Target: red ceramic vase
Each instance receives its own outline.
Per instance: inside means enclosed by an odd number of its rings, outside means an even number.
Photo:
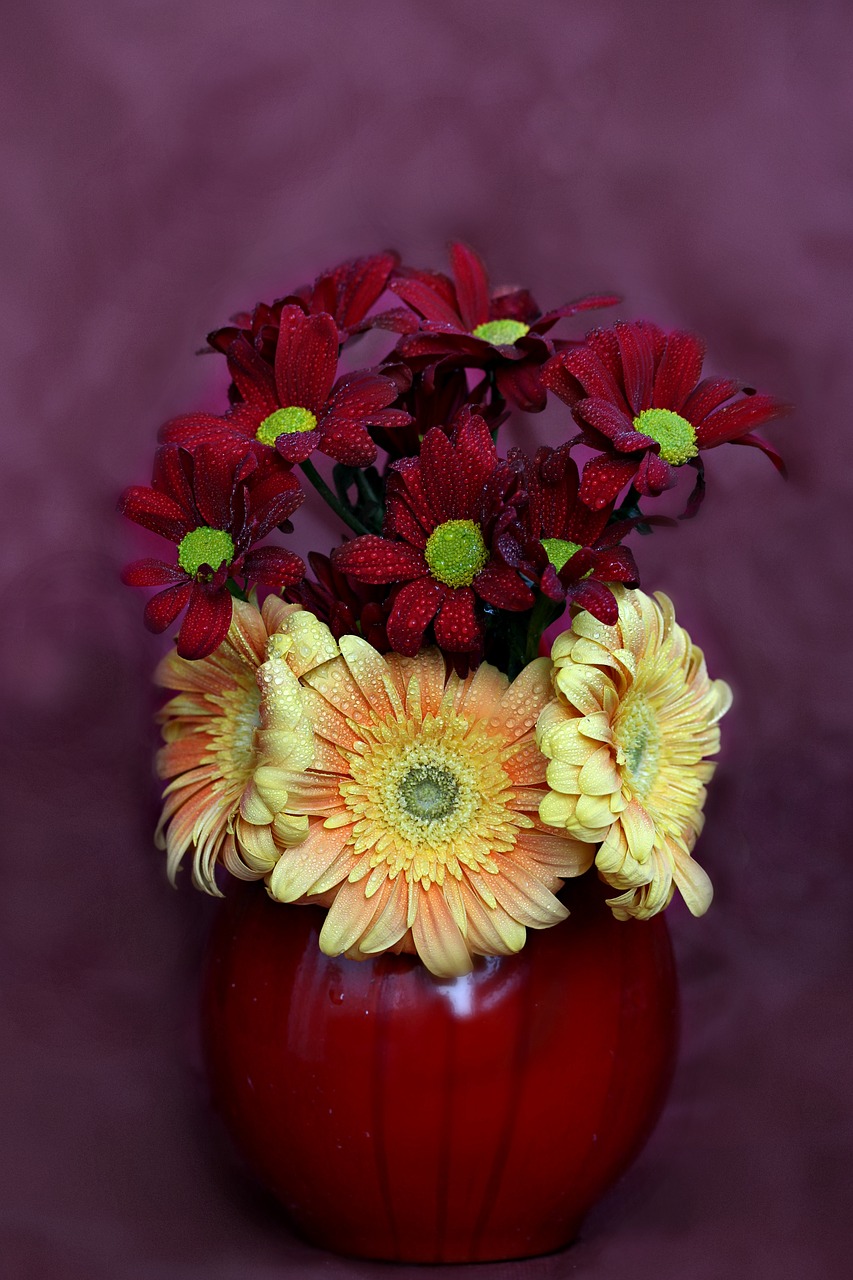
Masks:
[[[524,950],[516,957],[479,959],[470,976],[437,980],[415,958],[389,955],[363,962],[327,958],[318,948],[322,909],[274,904],[259,885],[244,886],[227,901],[212,939],[204,990],[204,1034],[214,1102],[250,1167],[282,1203],[295,1229],[312,1243],[351,1256],[409,1262],[482,1262],[554,1252],[575,1238],[584,1214],[636,1156],[655,1123],[671,1080],[677,1042],[677,992],[671,947],[663,917],[644,922],[613,920],[594,876],[567,886],[568,922],[529,936]]]

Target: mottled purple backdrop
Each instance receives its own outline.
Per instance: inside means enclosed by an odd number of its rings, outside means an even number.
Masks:
[[[558,1257],[489,1269],[492,1277],[836,1278],[850,1274],[851,1042],[850,538],[851,84],[853,10],[842,0],[683,3],[582,0],[405,2],[31,0],[7,10],[0,81],[5,185],[3,461],[0,664],[4,740],[3,1011],[2,1274],[12,1280],[269,1280],[282,1275],[371,1276],[375,1267],[330,1258],[291,1239],[271,1205],[246,1183],[208,1124],[192,1021],[198,958],[211,907],[188,890],[171,891],[154,848],[149,675],[158,645],[141,627],[142,598],[117,584],[118,567],[138,549],[113,513],[118,490],[146,478],[156,426],[174,413],[220,404],[221,364],[194,355],[206,332],[239,308],[304,280],[339,257],[397,246],[412,263],[441,265],[448,237],[467,238],[484,252],[496,280],[528,284],[546,305],[599,288],[624,292],[623,313],[696,329],[708,338],[711,364],[797,403],[797,414],[771,433],[790,461],[787,487],[757,452],[727,448],[709,457],[710,493],[701,519],[638,546],[646,587],[671,592],[681,618],[737,693],[699,855],[718,887],[712,913],[698,924],[676,907],[671,914],[683,983],[685,1030],[680,1068],[668,1110],[641,1160],[589,1219],[580,1244]],[[298,526],[303,547],[330,537],[317,519]]]

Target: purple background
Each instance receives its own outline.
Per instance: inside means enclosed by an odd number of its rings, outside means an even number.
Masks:
[[[757,452],[728,448],[709,457],[709,498],[700,520],[638,546],[646,589],[666,589],[717,674],[737,690],[699,855],[718,887],[713,911],[701,923],[670,913],[683,981],[685,1028],[680,1068],[667,1112],[641,1160],[589,1219],[580,1243],[562,1256],[489,1270],[496,1277],[835,1277],[849,1274],[851,1121],[850,629],[850,388],[852,11],[843,1],[720,3],[478,2],[244,3],[30,0],[8,11],[0,82],[6,183],[4,389],[1,673],[5,866],[0,904],[5,1126],[0,1251],[8,1280],[261,1280],[282,1275],[371,1276],[376,1267],[330,1258],[292,1239],[267,1201],[248,1185],[209,1127],[192,1027],[198,956],[212,906],[187,889],[172,893],[153,845],[149,674],[158,646],[141,628],[141,596],[117,585],[118,567],[139,549],[113,513],[118,490],[146,477],[156,426],[175,413],[219,403],[221,365],[193,354],[208,330],[236,309],[308,278],[340,257],[396,245],[414,264],[444,266],[444,241],[459,235],[481,248],[497,282],[526,283],[547,306],[592,289],[621,289],[625,314],[697,329],[709,339],[709,365],[797,402],[797,415],[769,433],[788,457],[792,479],[786,487]],[[305,546],[330,537],[304,521],[296,534]]]

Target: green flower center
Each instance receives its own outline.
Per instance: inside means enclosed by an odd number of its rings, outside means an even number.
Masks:
[[[633,694],[626,700],[614,726],[615,740],[624,757],[624,768],[636,793],[643,799],[647,796],[658,774],[660,757],[660,734],[655,716],[645,697],[641,694]]]
[[[529,326],[519,321],[508,319],[501,319],[486,322],[477,326],[472,332],[472,336],[497,346],[506,345],[514,345],[517,340],[529,333]]]
[[[577,551],[581,549],[581,545],[571,541],[555,538],[544,538],[542,544],[550,562],[558,573]]]
[[[313,412],[301,406],[289,406],[276,410],[262,421],[256,433],[256,439],[264,444],[273,446],[280,435],[309,431],[316,427],[317,419]]]
[[[473,579],[485,566],[488,560],[488,553],[479,526],[471,520],[450,520],[439,525],[429,537],[425,550],[425,557],[432,576],[439,581],[454,588],[469,585]]]
[[[187,533],[178,546],[178,563],[188,574],[195,576],[203,565],[207,565],[216,571],[224,561],[230,564],[234,557],[235,551],[234,543],[228,531],[207,527],[201,527]]]
[[[425,822],[438,821],[450,815],[456,807],[459,799],[459,782],[449,769],[431,764],[423,764],[411,767],[398,785],[398,795],[401,806],[411,817]]]
[[[698,451],[694,427],[689,421],[673,411],[656,408],[651,408],[642,411],[633,421],[634,430],[650,437],[660,445],[660,456],[672,465],[679,466],[697,455]]]

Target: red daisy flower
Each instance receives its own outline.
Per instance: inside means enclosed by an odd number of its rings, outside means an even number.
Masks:
[[[509,460],[518,470],[529,499],[518,523],[503,533],[496,544],[505,562],[537,584],[547,598],[580,606],[606,625],[614,625],[619,615],[614,595],[605,584],[616,581],[632,587],[639,585],[639,574],[632,552],[619,544],[637,523],[632,520],[608,523],[613,511],[612,504],[595,512],[578,499],[579,475],[567,445],[558,449],[540,448],[533,461],[520,450],[510,450]]]
[[[369,312],[387,288],[390,274],[399,264],[399,255],[390,251],[381,254],[346,261],[320,275],[313,285],[302,287],[270,304],[260,302],[251,313],[243,312],[235,316],[230,324],[208,334],[209,347],[226,354],[237,338],[243,338],[271,365],[274,361],[280,318],[283,307],[296,303],[308,314],[328,313],[335,320],[341,345],[352,336],[374,327],[390,329],[396,332],[411,332],[417,324],[406,308],[396,308],[369,316]]]
[[[177,565],[151,558],[132,563],[121,574],[126,585],[166,588],[149,600],[143,616],[147,627],[156,633],[165,630],[186,607],[187,612],[178,634],[178,654],[186,659],[199,659],[213,652],[226,636],[231,621],[232,597],[226,584],[229,577],[276,587],[292,584],[304,575],[305,565],[294,552],[271,546],[249,549],[290,516],[304,497],[292,476],[263,467],[253,454],[202,444],[193,454],[173,444],[156,450],[152,487],[133,486],[123,493],[118,510],[128,518],[177,544]]]
[[[402,339],[397,351],[416,368],[439,359],[492,370],[501,396],[529,413],[545,407],[546,393],[538,375],[541,366],[554,350],[543,337],[560,318],[582,311],[612,305],[620,300],[613,295],[583,298],[543,314],[528,290],[504,288],[491,292],[486,267],[473,248],[455,241],[449,247],[453,280],[440,273],[398,268],[388,286],[422,317],[419,333]]]
[[[411,657],[419,651],[426,630],[432,622],[437,645],[453,654],[481,652],[484,638],[482,603],[501,609],[520,612],[533,606],[534,594],[520,576],[491,550],[497,538],[517,517],[516,505],[522,499],[516,470],[499,458],[483,417],[466,411],[458,422],[451,440],[438,426],[427,432],[419,457],[396,461],[389,473],[384,537],[366,534],[332,552],[333,567],[360,581],[372,584],[401,584],[393,593],[386,634],[394,650]]]
[[[386,628],[390,605],[388,588],[372,586],[349,577],[334,567],[328,557],[316,552],[309,552],[308,560],[314,575],[314,580],[308,578],[285,590],[284,598],[293,603],[298,603],[328,625],[335,639],[347,634],[363,636],[378,652],[385,653],[390,649]]]
[[[678,331],[667,334],[649,321],[619,322],[610,329],[592,331],[583,345],[556,355],[542,370],[543,383],[570,407],[583,432],[577,439],[603,453],[585,464],[579,494],[581,501],[596,510],[607,506],[630,481],[642,495],[657,495],[676,483],[677,468],[689,462],[700,470],[696,506],[701,492],[701,452],[728,442],[757,447],[769,456],[778,470],[785,472],[781,458],[766,441],[752,433],[753,428],[786,412],[790,407],[770,396],[757,394],[731,379],[716,377],[700,379],[705,350],[702,340],[690,333]]]
[[[285,463],[303,463],[316,449],[344,464],[357,467],[371,465],[378,450],[366,427],[393,428],[409,425],[410,417],[405,411],[388,408],[400,395],[400,381],[369,369],[348,374],[335,381],[338,363],[338,335],[334,319],[326,313],[308,316],[299,304],[285,306],[280,313],[273,365],[268,364],[244,337],[238,337],[228,349],[228,365],[241,400],[223,417],[205,414],[188,414],[169,423],[161,430],[161,440],[192,448],[201,443],[251,442],[251,447],[275,447]]]

